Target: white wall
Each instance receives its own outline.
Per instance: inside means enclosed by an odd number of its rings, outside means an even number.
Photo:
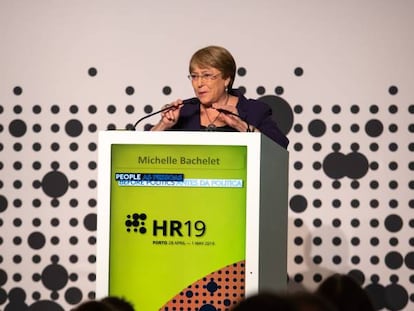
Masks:
[[[414,39],[413,2],[376,0],[356,1],[207,1],[61,1],[24,1],[0,0],[0,7],[0,273],[0,309],[46,300],[51,310],[65,309],[94,294],[95,263],[94,224],[96,189],[97,170],[89,162],[97,162],[97,151],[90,144],[97,144],[97,132],[87,128],[92,124],[100,131],[110,124],[123,128],[145,114],[144,108],[147,104],[155,110],[172,99],[192,97],[191,86],[186,79],[188,59],[196,49],[211,44],[223,45],[233,53],[239,67],[246,69],[246,75],[236,77],[235,86],[245,86],[247,96],[256,98],[265,95],[274,95],[274,111],[279,111],[281,99],[288,103],[294,117],[290,133],[290,195],[292,202],[289,212],[289,276],[310,289],[315,288],[321,278],[334,271],[363,276],[364,286],[370,290],[378,307],[409,310],[413,307],[413,195],[413,125]],[[335,142],[340,145],[340,152],[346,155],[355,151],[371,165],[366,174],[357,178],[358,188],[351,188],[352,179],[345,176],[339,179],[340,188],[332,187],[333,179],[317,167],[332,153]],[[316,119],[321,119],[328,129],[321,137],[312,136],[307,127]],[[366,132],[365,125],[373,118],[383,125],[383,132],[374,138]],[[353,169],[365,169],[357,162],[338,162],[334,165],[344,165],[346,173]],[[301,212],[296,200],[300,195],[307,201],[307,208]],[[12,122],[21,119],[28,128],[23,136],[17,135],[24,126]],[[124,92],[129,85],[136,90],[132,96]],[[323,261],[316,265],[311,259],[318,254]],[[342,243],[335,247],[331,241],[335,235]],[[321,237],[322,245],[311,244],[315,237]],[[88,75],[89,68],[97,68],[97,76]],[[124,110],[129,104],[136,108],[132,114]],[[23,89],[21,96],[13,93],[15,86]],[[341,263],[332,263],[334,255],[341,256]],[[116,113],[107,112],[108,105],[116,106]],[[92,104],[98,108],[96,114],[87,110]],[[294,74],[295,68],[303,68],[301,77]],[[283,94],[274,94],[277,86],[283,87]],[[398,183],[396,190],[389,187],[390,180]],[[163,94],[163,87],[171,87],[171,94]],[[393,95],[388,91],[392,85],[399,91]],[[314,199],[321,200],[321,208],[313,205]],[[331,110],[336,104],[341,108],[338,114]],[[54,152],[50,146],[56,142],[60,148]],[[341,220],[339,228],[333,225],[333,219]],[[352,105],[360,108],[358,114],[351,111]],[[396,151],[388,149],[392,142],[398,147]],[[397,169],[388,168],[391,161],[398,165]],[[82,124],[82,132],[76,132],[76,124]],[[321,145],[320,151],[314,151],[315,142]],[[351,206],[351,200],[360,202],[356,208]],[[389,106],[397,106],[397,112],[390,112]],[[350,125],[359,126],[359,131],[353,132]],[[315,181],[321,181],[320,189],[313,186]],[[259,86],[264,87],[264,93],[256,93]],[[38,143],[41,149],[33,150],[33,143]],[[78,122],[68,124],[69,132],[64,127],[72,119]],[[379,188],[372,187],[372,181],[378,181]],[[373,200],[378,200],[378,207],[371,207]],[[397,131],[389,131],[392,124],[397,126]],[[332,207],[336,198],[341,207]],[[331,128],[335,124],[341,128],[336,132]],[[78,148],[70,149],[70,143],[76,143]],[[320,219],[321,225],[315,227],[315,219]],[[373,150],[372,143],[378,144],[378,150]],[[355,246],[355,237],[361,242]]]

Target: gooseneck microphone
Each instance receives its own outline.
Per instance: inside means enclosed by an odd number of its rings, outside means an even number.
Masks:
[[[173,106],[169,106],[162,108],[162,109],[149,114],[137,120],[133,126],[132,126],[131,130],[136,130],[137,125],[144,120],[158,114],[171,109],[175,107]],[[186,99],[182,101],[181,105],[193,104],[197,103],[197,99],[195,98],[189,98],[191,99]]]

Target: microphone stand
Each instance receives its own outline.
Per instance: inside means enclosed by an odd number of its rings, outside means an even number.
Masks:
[[[131,130],[136,130],[137,125],[144,120],[155,115],[171,109],[174,107],[172,106],[167,106],[169,107],[164,107],[164,108],[160,110],[147,115],[143,117],[136,121]]]

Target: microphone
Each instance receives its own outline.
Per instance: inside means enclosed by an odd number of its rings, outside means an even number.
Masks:
[[[137,120],[133,126],[132,126],[131,130],[136,130],[137,125],[144,120],[151,117],[155,115],[171,109],[173,108],[172,106],[168,106],[163,108],[162,109],[149,114]],[[191,99],[186,99],[182,101],[181,105],[193,104],[197,103],[197,98],[189,98]]]

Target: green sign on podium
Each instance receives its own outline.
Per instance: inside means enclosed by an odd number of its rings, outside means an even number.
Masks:
[[[250,293],[260,290],[259,277],[263,268],[259,260],[260,216],[259,212],[270,198],[265,199],[261,190],[266,185],[260,185],[260,162],[265,160],[260,154],[262,135],[250,136],[254,143],[246,143],[246,136],[239,133],[159,132],[111,132],[100,132],[98,214],[97,297],[110,296],[123,297],[132,303],[137,310],[148,311],[165,310],[228,310]],[[277,255],[278,260],[270,270],[282,270],[283,280],[273,280],[274,284],[266,287],[281,288],[286,280],[286,247],[285,242],[276,247],[283,252]],[[283,221],[275,219],[275,225],[286,225],[286,211],[281,214]],[[287,239],[285,234],[273,237],[273,241]],[[273,191],[283,196],[285,190],[280,188]],[[287,174],[286,170],[275,175]],[[280,197],[272,204],[279,203]]]

